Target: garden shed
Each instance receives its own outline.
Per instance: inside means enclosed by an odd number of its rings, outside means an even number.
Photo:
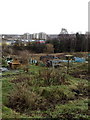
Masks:
[[[16,68],[20,67],[21,64],[20,63],[18,59],[14,59],[12,63],[12,69],[18,69]]]

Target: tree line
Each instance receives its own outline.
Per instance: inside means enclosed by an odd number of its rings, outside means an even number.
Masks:
[[[90,51],[90,36],[87,36],[87,37],[83,34],[76,33],[76,37],[69,37],[64,35],[61,37],[60,37],[53,39],[47,41],[47,43],[49,43],[53,44],[54,48],[54,52],[56,53],[63,52],[86,52]]]
[[[13,49],[22,50],[26,50],[36,53],[45,53],[43,52],[49,53],[53,53],[68,52],[89,52],[90,50],[90,36],[88,35],[87,37],[83,34],[76,33],[75,36],[77,37],[68,37],[67,35],[63,35],[61,38],[59,34],[57,38],[52,38],[52,39],[50,38],[47,40],[45,44],[41,44],[37,43],[39,44],[34,43],[30,44],[32,43],[28,43],[25,47],[23,44],[19,45],[17,44],[19,43],[17,43],[13,45]]]

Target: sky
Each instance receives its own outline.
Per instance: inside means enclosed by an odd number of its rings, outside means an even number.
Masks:
[[[89,0],[0,0],[0,34],[18,34],[31,33],[29,34],[35,33],[44,32],[47,34],[59,34],[62,28],[66,28],[69,33],[75,33],[77,32],[86,33],[84,32],[88,31],[88,4]]]

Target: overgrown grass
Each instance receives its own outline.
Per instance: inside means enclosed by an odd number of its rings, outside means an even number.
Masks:
[[[13,119],[22,118],[32,118],[30,116],[22,114],[22,115],[19,113],[18,113],[10,108],[6,107],[7,106],[2,106],[2,110],[3,114],[2,113],[2,118],[7,118],[5,119],[9,118],[7,119],[11,118],[9,119],[13,118],[11,119],[15,118]]]
[[[88,68],[88,64],[86,63],[75,63],[70,67],[70,71],[69,74],[77,78],[85,79],[89,80]]]
[[[52,113],[52,116],[58,118],[62,118],[65,119],[63,118],[70,119],[75,119],[73,118],[82,119],[89,119],[89,118],[88,114],[89,116],[88,108],[88,100],[86,99],[81,99],[83,100],[79,100],[69,101],[69,103],[62,105],[58,104],[60,105],[56,105],[55,109]]]
[[[3,118],[15,118],[17,115],[17,118],[56,118],[69,119],[71,116],[71,120],[73,118],[78,118],[82,119],[85,118],[89,119],[88,117],[88,113],[87,94],[88,82],[86,79],[76,78],[70,75],[68,75],[61,69],[48,69],[44,67],[35,66],[31,65],[29,69],[29,72],[27,73],[22,72],[23,74],[20,73],[19,75],[14,75],[10,77],[3,77],[2,82],[3,88],[2,86],[3,96],[3,105],[4,103],[3,110]],[[82,69],[84,68],[83,66]]]

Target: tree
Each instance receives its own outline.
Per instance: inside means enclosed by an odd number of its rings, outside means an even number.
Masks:
[[[54,48],[52,44],[48,43],[47,45],[46,43],[46,48],[45,52],[50,53],[54,53]]]
[[[76,33],[76,46],[75,50],[76,52],[80,52],[81,50],[81,35],[78,33]]]

